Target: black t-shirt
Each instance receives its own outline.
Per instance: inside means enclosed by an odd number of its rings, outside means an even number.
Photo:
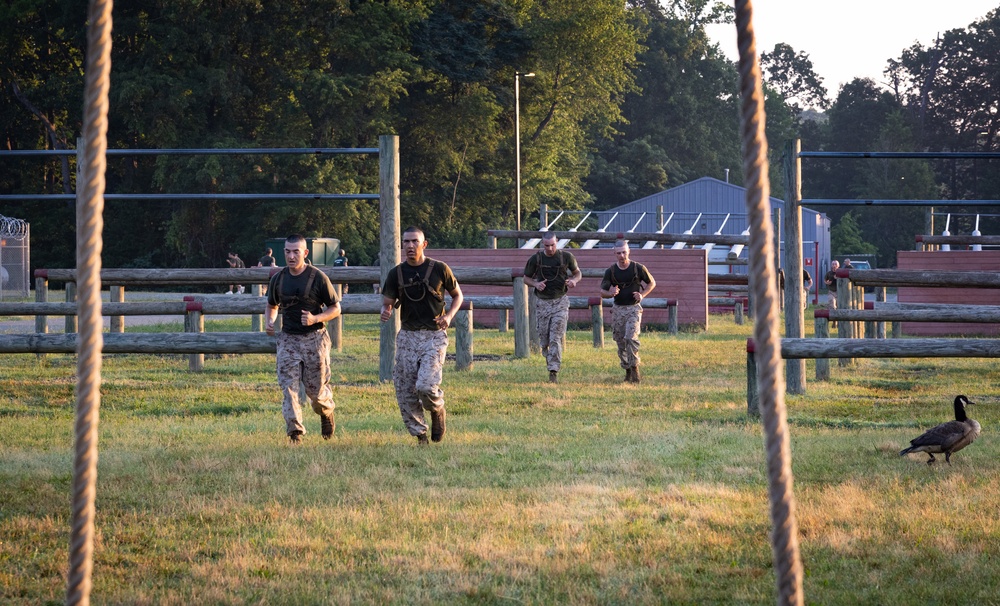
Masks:
[[[632,305],[636,303],[633,293],[641,291],[641,283],[651,284],[652,280],[651,276],[645,266],[630,260],[630,264],[624,269],[619,268],[617,262],[605,272],[601,285],[602,290],[610,290],[612,286],[619,286],[619,292],[614,298],[614,305]]]
[[[418,266],[412,266],[404,262],[389,272],[382,290],[382,296],[400,301],[400,315],[402,328],[406,330],[439,330],[435,320],[445,313],[444,295],[456,289],[459,285],[448,264],[425,257],[424,262]],[[402,285],[398,278],[402,274]]]
[[[324,323],[317,323],[310,326],[302,326],[301,315],[304,310],[317,315],[325,308],[340,302],[328,277],[321,271],[311,266],[306,266],[305,270],[297,276],[292,275],[290,271],[286,268],[272,276],[269,283],[267,300],[269,305],[281,307],[283,321],[281,331],[291,334],[305,334],[324,329]],[[315,272],[308,297],[305,292],[310,277]],[[278,287],[280,281],[280,294]]]
[[[836,271],[831,270],[826,273],[824,280],[825,281],[829,280],[831,282],[826,286],[829,292],[837,292],[837,280]]]
[[[560,250],[550,257],[542,251],[532,255],[527,262],[524,270],[525,276],[537,281],[546,281],[546,288],[542,291],[536,291],[537,298],[550,300],[562,297],[568,292],[566,281],[578,268],[578,262],[570,252]]]
[[[276,265],[276,261],[274,257],[270,255],[265,255],[258,260],[262,267],[268,267]]]

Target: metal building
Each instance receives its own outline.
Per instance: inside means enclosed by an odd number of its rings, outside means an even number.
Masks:
[[[710,177],[703,178],[645,197],[609,210],[595,212],[599,226],[606,232],[639,232],[690,233],[700,235],[722,234],[739,235],[748,228],[745,197],[747,189]],[[819,284],[817,276],[822,277],[828,269],[830,254],[830,220],[824,213],[802,208],[803,267],[812,275],[814,284]],[[725,258],[731,248],[722,246],[711,249],[709,258]],[[782,209],[783,222],[785,201],[770,197],[771,209]],[[782,233],[781,262],[784,266],[784,238]],[[745,273],[745,267],[732,267],[734,273]],[[739,257],[745,259],[748,252],[744,249]]]

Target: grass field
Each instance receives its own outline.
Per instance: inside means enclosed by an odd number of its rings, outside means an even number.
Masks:
[[[513,360],[513,335],[477,330],[473,371],[444,373],[449,428],[443,443],[420,449],[402,427],[391,384],[377,382],[377,326],[373,319],[351,315],[346,321],[344,353],[334,355],[337,433],[330,443],[320,439],[318,417],[309,412],[304,445],[287,446],[271,355],[208,357],[204,373],[190,374],[185,356],[108,355],[104,357],[93,601],[102,604],[369,604],[764,604],[775,603],[761,429],[746,417],[745,341],[752,329],[714,315],[707,333],[672,335],[653,331],[643,335],[644,383],[624,385],[609,333],[603,351],[592,348],[590,331],[571,331],[560,385],[549,385],[541,357]],[[997,360],[861,360],[852,368],[832,367],[833,381],[809,384],[807,396],[787,397],[807,604],[1000,604],[1000,450],[994,437],[998,417]],[[68,566],[75,358],[67,355],[6,355],[0,376],[0,604],[62,603]],[[925,428],[948,419],[958,392],[979,403],[969,411],[984,426],[981,439],[953,458],[953,465],[926,466],[924,455],[899,458],[898,451]],[[209,329],[248,330],[250,321],[232,320]]]

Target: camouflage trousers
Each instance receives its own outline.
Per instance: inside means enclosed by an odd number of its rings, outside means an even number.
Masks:
[[[448,342],[448,336],[445,330],[420,330],[414,331],[400,330],[396,339],[396,350],[393,377],[397,401],[404,424],[411,435],[416,436],[427,433],[428,426],[425,421],[424,410],[431,411],[444,407],[444,393],[440,387]]]
[[[331,374],[329,361],[331,346],[331,341],[328,332],[324,329],[305,334],[290,334],[282,332],[278,334],[276,363],[278,382],[283,394],[282,412],[286,423],[286,430],[288,434],[296,431],[306,433],[302,421],[302,410],[300,402],[300,384],[304,384],[306,397],[311,401],[312,409],[321,416],[331,414],[335,408],[330,382]]]
[[[556,299],[536,299],[536,322],[541,350],[546,359],[548,371],[560,371],[563,349],[564,337],[566,332],[569,314],[570,301],[567,295]]]
[[[641,362],[639,356],[642,309],[641,304],[633,305],[613,305],[612,310],[612,319],[613,337],[617,345],[621,367],[626,369],[638,366]]]

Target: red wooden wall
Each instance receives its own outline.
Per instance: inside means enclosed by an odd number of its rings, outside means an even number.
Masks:
[[[704,329],[707,325],[708,312],[707,297],[707,252],[699,249],[676,250],[662,249],[643,250],[633,247],[630,258],[646,266],[658,284],[651,297],[678,299],[678,324]],[[537,251],[515,249],[427,249],[426,255],[443,261],[454,267],[509,267],[522,271],[529,257]],[[613,249],[569,249],[576,258],[581,268],[605,270],[615,262]],[[510,296],[513,292],[507,287],[460,284],[465,294]],[[572,296],[600,296],[600,278],[585,278],[568,293]],[[643,323],[668,325],[667,309],[647,309],[643,312]],[[485,311],[474,315],[477,324],[496,326],[497,318],[493,311]],[[571,310],[570,322],[591,322],[589,309]],[[605,309],[605,324],[610,324],[610,309]]]
[[[950,271],[954,272],[987,271],[1000,272],[1000,250],[982,251],[898,251],[897,256],[897,269],[904,270]],[[899,287],[897,300],[901,303],[927,303],[973,305],[1000,305],[1000,289],[921,287]],[[919,336],[964,335],[1000,336],[1000,325],[994,324],[950,323],[911,323],[903,323],[903,334]]]

